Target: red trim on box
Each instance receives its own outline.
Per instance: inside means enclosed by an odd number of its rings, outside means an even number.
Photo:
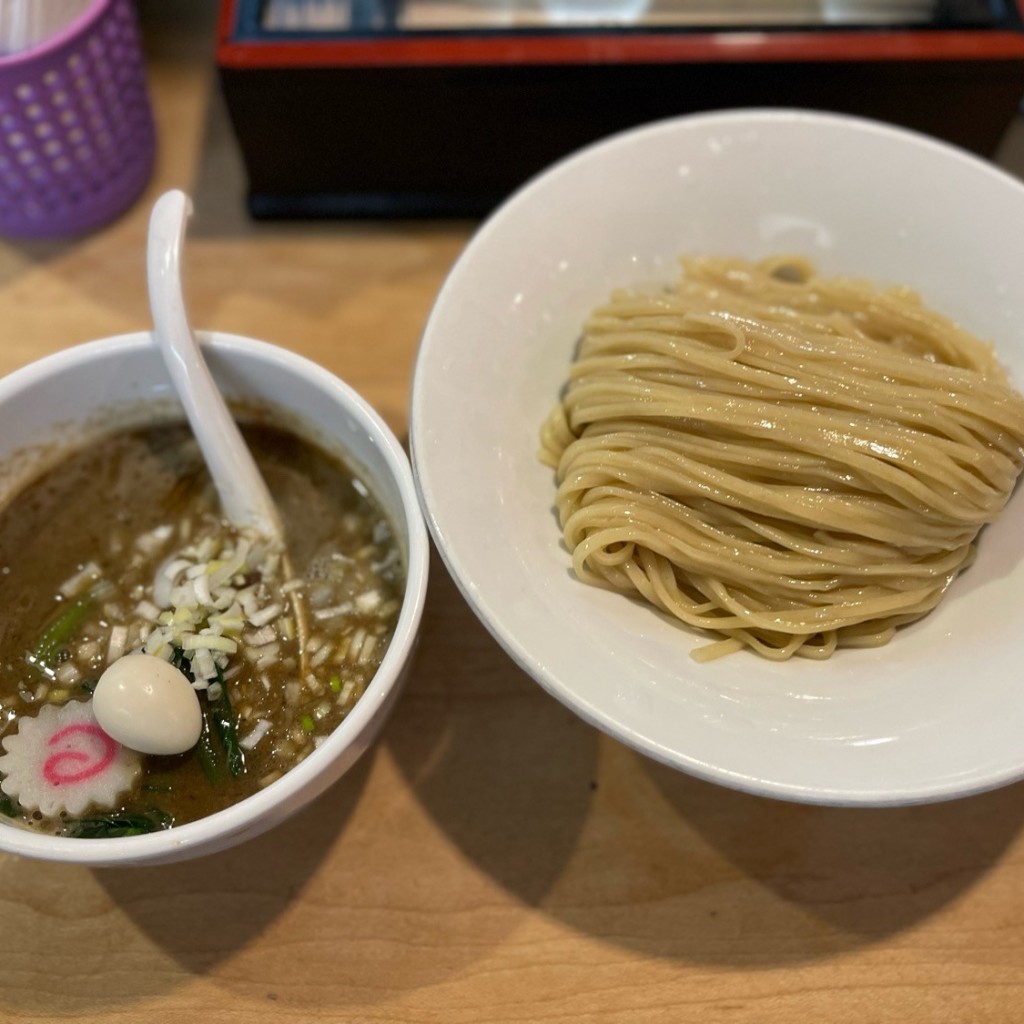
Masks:
[[[231,45],[231,38],[237,15],[237,0],[222,0],[219,10],[217,29],[217,44],[218,52],[221,48]]]
[[[1024,34],[1005,30],[866,30],[847,32],[792,32],[598,33],[493,35],[436,35],[428,37],[304,40],[300,42],[232,40],[238,0],[224,0],[221,7],[217,51],[218,65],[231,68],[280,68],[357,66],[393,66],[624,63],[693,63],[819,61],[879,61],[1024,59]]]

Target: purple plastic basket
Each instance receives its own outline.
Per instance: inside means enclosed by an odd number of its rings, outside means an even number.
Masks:
[[[128,207],[143,190],[151,175],[155,149],[155,134],[137,24],[131,0],[95,0],[68,28],[28,51],[0,58],[0,235],[21,238],[49,238],[81,234],[109,222]]]

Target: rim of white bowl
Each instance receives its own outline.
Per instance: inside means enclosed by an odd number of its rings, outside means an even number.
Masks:
[[[992,790],[1024,778],[1024,763],[957,790],[947,782],[906,792],[821,788],[768,780],[705,763],[621,725],[605,711],[566,689],[556,673],[532,656],[526,643],[504,620],[500,612],[475,583],[461,553],[453,549],[444,523],[438,521],[429,470],[417,448],[422,426],[421,368],[433,343],[437,311],[450,301],[465,267],[537,188],[572,171],[604,152],[633,144],[638,140],[676,131],[682,126],[725,127],[733,123],[814,123],[826,126],[851,128],[940,153],[1023,192],[1024,184],[1018,178],[965,149],[917,130],[857,115],[805,108],[771,107],[742,107],[669,117],[627,128],[578,148],[527,179],[493,211],[478,228],[449,271],[428,315],[415,361],[411,394],[409,442],[417,489],[427,525],[446,568],[475,615],[514,662],[538,684],[587,723],[653,760],[708,782],[753,795],[818,805],[875,807],[912,805],[949,800]]]
[[[408,527],[406,588],[395,632],[381,665],[352,711],[309,756],[264,789],[223,810],[175,828],[141,835],[98,840],[47,835],[16,827],[0,828],[1,851],[41,859],[87,865],[135,865],[167,859],[186,859],[194,846],[198,856],[202,847],[217,839],[217,849],[230,845],[233,836],[243,840],[250,829],[255,836],[260,818],[299,795],[371,724],[385,697],[400,683],[403,669],[413,652],[425,604],[429,561],[429,543],[409,460],[399,441],[377,411],[348,384],[315,362],[295,352],[253,338],[216,331],[196,331],[203,344],[222,354],[251,357],[333,395],[366,425],[399,492]],[[69,373],[97,360],[107,360],[155,344],[150,332],[136,332],[87,342],[53,353],[25,366],[0,379],[0,406],[19,391],[37,384],[57,372]]]

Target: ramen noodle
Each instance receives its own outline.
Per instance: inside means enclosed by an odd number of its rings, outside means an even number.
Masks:
[[[998,516],[1012,492],[1024,456],[1024,398],[1011,386],[991,347],[930,308],[907,288],[878,288],[859,280],[819,277],[803,258],[778,257],[755,264],[724,258],[685,259],[678,284],[659,292],[618,291],[588,318],[561,399],[542,428],[542,459],[556,470],[558,515],[576,574],[583,581],[637,596],[693,628],[712,631],[718,639],[693,653],[699,661],[746,648],[772,659],[829,657],[837,647],[876,647],[890,641],[897,627],[928,614],[971,560],[979,531]]]

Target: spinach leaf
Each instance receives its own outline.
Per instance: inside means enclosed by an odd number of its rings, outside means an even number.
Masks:
[[[234,778],[244,773],[245,764],[244,753],[238,741],[237,724],[237,717],[232,706],[225,681],[219,667],[217,673],[217,681],[219,685],[219,696],[214,700],[208,700],[209,714],[213,721],[214,727],[226,756],[229,771]]]
[[[226,771],[235,778],[243,773],[245,768],[244,752],[238,742],[237,727],[237,717],[232,707],[226,684],[221,671],[217,667],[218,696],[211,698],[208,691],[199,697],[202,710],[202,728],[196,748],[196,753],[205,776],[212,785],[223,780]],[[187,676],[191,683],[195,681],[189,658],[180,647],[174,647],[170,662]]]
[[[135,814],[117,813],[106,815],[96,815],[80,819],[69,820],[64,824],[63,835],[74,838],[97,839],[122,837],[139,835],[170,828],[173,823],[172,816],[157,808],[152,808],[145,812]]]

